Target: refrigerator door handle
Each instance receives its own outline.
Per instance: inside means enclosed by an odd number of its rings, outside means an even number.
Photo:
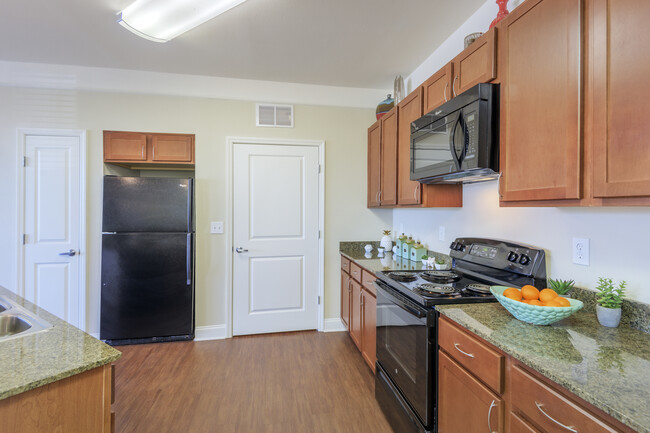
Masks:
[[[188,233],[187,236],[186,262],[186,269],[187,285],[191,285],[192,281],[191,268],[191,234]]]

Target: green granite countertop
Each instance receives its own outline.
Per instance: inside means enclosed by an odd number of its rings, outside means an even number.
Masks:
[[[640,433],[650,433],[650,356],[650,334],[629,327],[605,328],[598,323],[595,314],[580,311],[570,317],[548,326],[535,326],[517,320],[499,304],[437,305],[440,314],[448,317],[502,350]]]
[[[73,326],[0,286],[0,295],[17,303],[29,311],[53,325],[51,328],[32,334],[0,341],[0,400],[115,361],[121,356],[120,352],[96,339]]]
[[[406,270],[411,269],[417,270],[425,268],[421,262],[416,262],[398,257],[393,257],[392,252],[385,252],[383,257],[379,257],[377,249],[379,242],[340,242],[340,253],[360,266],[373,273],[376,273],[383,270]],[[370,244],[374,247],[370,254],[366,254],[364,248],[365,244]]]

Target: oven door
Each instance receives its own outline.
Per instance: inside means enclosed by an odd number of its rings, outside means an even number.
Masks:
[[[377,289],[377,330],[376,334],[377,350],[377,362],[401,395],[396,396],[396,401],[405,400],[427,430],[432,429],[434,424],[434,383],[435,373],[434,369],[435,349],[435,317],[432,312],[400,295],[378,279],[374,284]]]

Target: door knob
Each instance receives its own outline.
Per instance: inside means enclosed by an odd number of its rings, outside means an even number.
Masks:
[[[241,253],[248,252],[248,249],[245,249],[241,247],[238,247],[234,250],[238,253]]]
[[[68,250],[70,251],[59,253],[60,256],[71,256],[71,257],[76,255],[78,253],[73,249]]]

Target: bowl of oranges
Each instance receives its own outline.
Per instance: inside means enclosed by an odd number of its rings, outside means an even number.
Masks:
[[[568,317],[583,307],[583,303],[578,300],[558,296],[556,292],[547,288],[540,290],[531,285],[525,285],[520,289],[502,286],[492,286],[491,291],[499,303],[516,318],[525,322],[537,325],[547,325]]]

